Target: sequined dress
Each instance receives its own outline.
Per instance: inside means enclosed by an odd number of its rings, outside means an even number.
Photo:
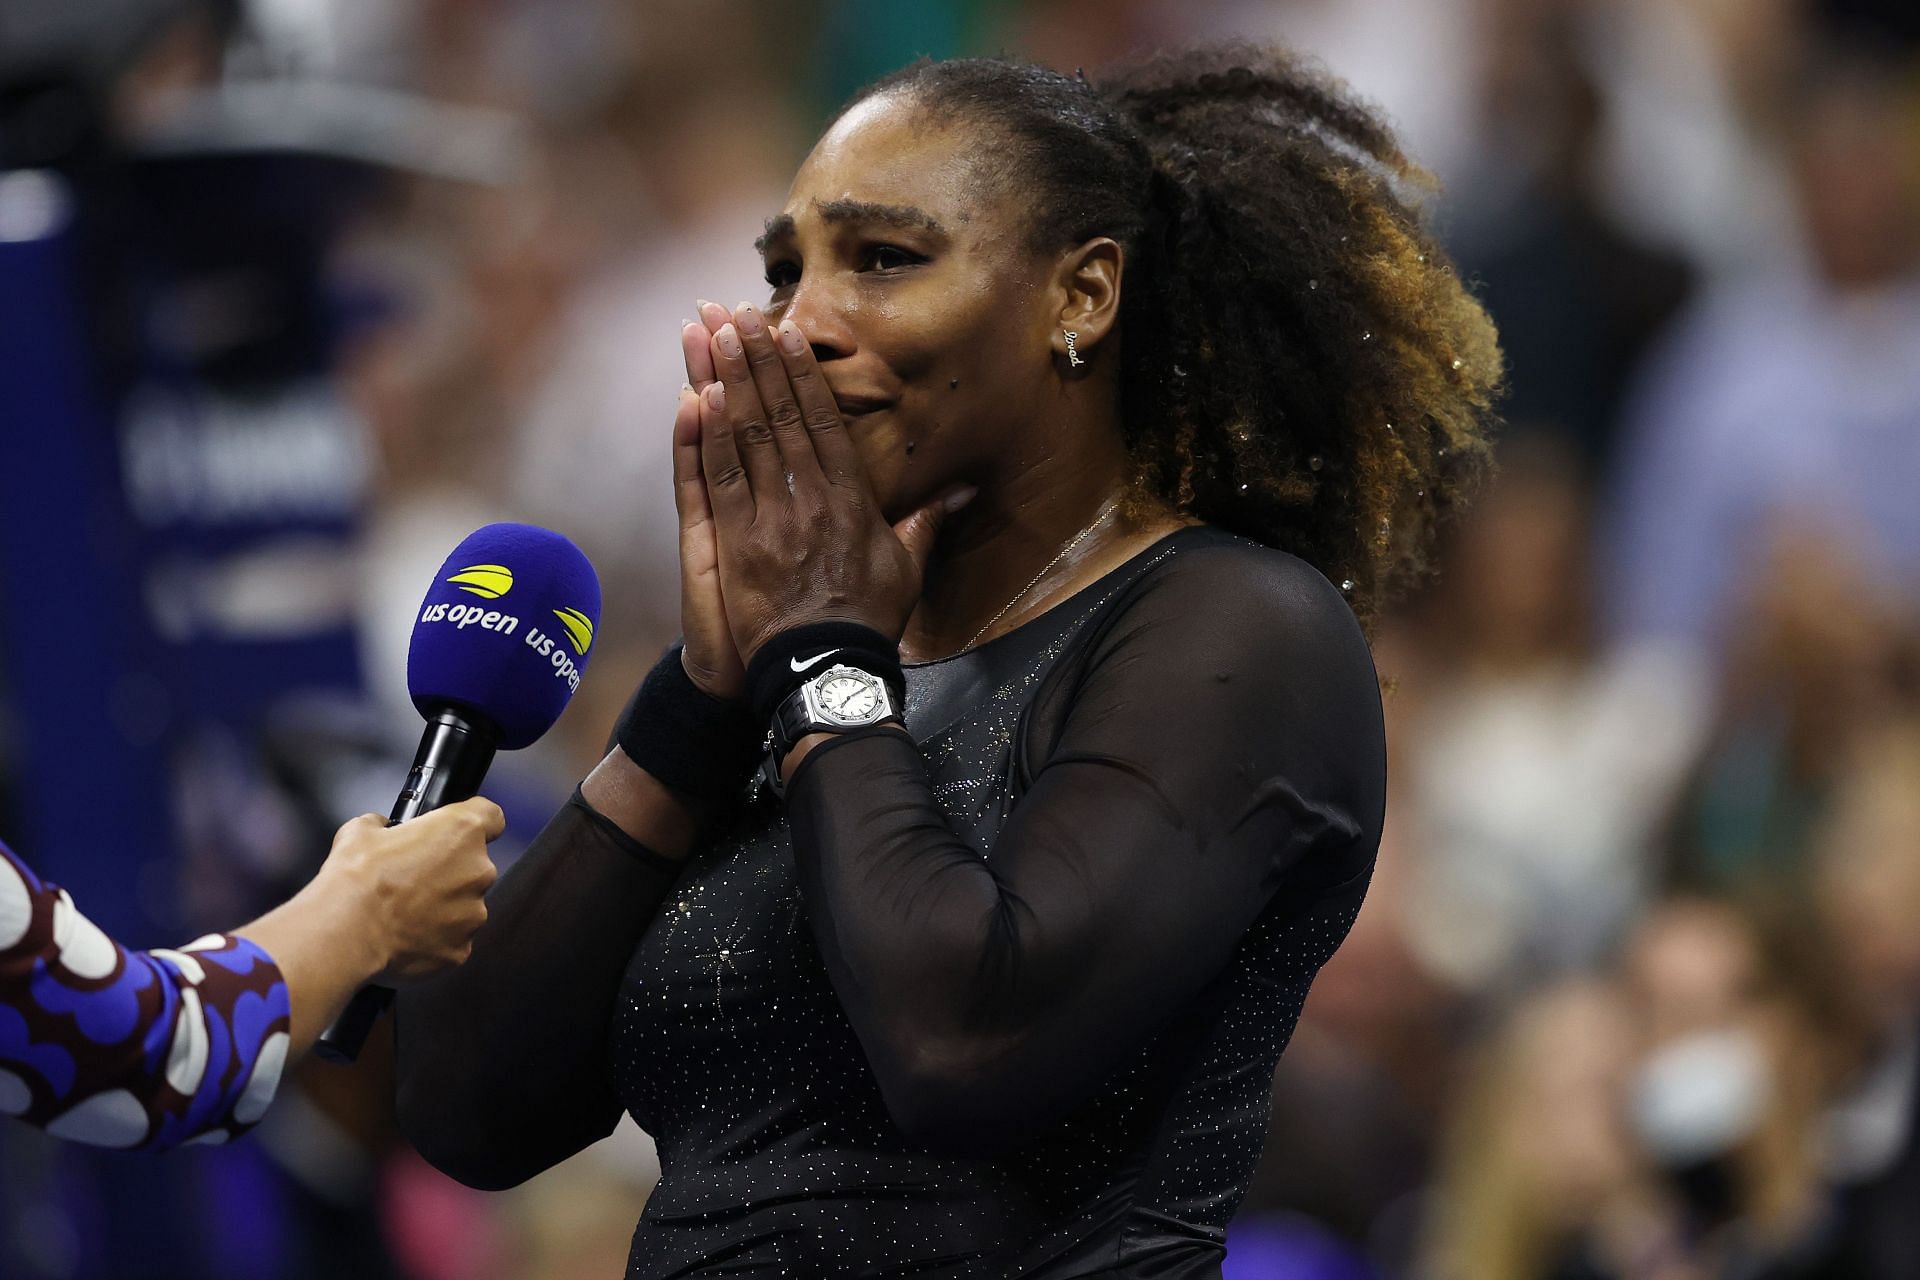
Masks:
[[[1207,527],[1181,529],[1016,631],[952,659],[907,667],[906,735],[872,729],[815,749],[795,777],[784,807],[762,797],[675,875],[612,986],[601,1087],[658,1142],[663,1173],[634,1234],[628,1275],[1217,1277],[1226,1227],[1259,1156],[1273,1071],[1316,971],[1346,934],[1370,876],[1383,805],[1384,757],[1377,686],[1364,640],[1340,596],[1304,562]],[[496,1182],[531,1171],[535,1160],[499,1170],[471,1146],[450,1171]],[[608,1121],[608,1100],[596,1098],[576,1137]]]

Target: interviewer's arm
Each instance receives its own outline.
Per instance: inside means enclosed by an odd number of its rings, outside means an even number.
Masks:
[[[0,1109],[67,1139],[105,1146],[161,1149],[192,1141],[225,1142],[256,1122],[274,1097],[286,1062],[304,1051],[357,987],[368,980],[401,981],[458,961],[484,912],[480,897],[493,877],[485,843],[502,828],[498,808],[478,798],[392,829],[372,815],[343,826],[319,875],[290,902],[232,934],[211,934],[177,950],[132,951],[120,946],[83,916],[65,891],[41,880],[0,845]]]
[[[271,958],[252,941],[212,934],[177,950],[132,951],[122,947],[79,912],[68,892],[39,878],[0,845],[0,1109],[57,1136],[98,1146],[165,1148],[196,1140],[224,1141],[257,1120],[275,1091],[287,1054],[287,991]]]

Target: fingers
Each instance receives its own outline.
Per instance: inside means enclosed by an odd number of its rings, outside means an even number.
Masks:
[[[465,816],[476,822],[488,842],[495,840],[505,832],[506,820],[503,810],[494,802],[484,797],[477,796],[448,807],[462,811]]]
[[[456,839],[470,832],[481,834],[489,843],[505,831],[505,816],[497,804],[483,797],[473,797],[424,814],[399,828],[393,828],[397,833],[403,830],[410,834],[443,828],[452,828]],[[435,830],[436,838],[444,833]]]
[[[466,959],[473,936],[488,917],[484,899],[500,874],[485,846],[505,831],[506,817],[499,806],[485,797],[471,797],[393,827],[377,814],[365,814],[342,827],[335,854],[323,869],[360,904],[356,914],[367,922],[374,954],[381,958],[380,982],[408,982]]]
[[[679,395],[673,429],[672,458],[675,500],[682,536],[711,521],[712,513],[702,469],[701,394],[693,387],[683,387]],[[707,351],[708,343],[704,337],[699,344],[703,352]]]
[[[781,324],[775,343],[787,382],[791,388],[808,440],[808,448],[825,477],[837,486],[865,486],[866,476],[837,404],[806,338],[790,319]]]
[[[710,342],[713,334],[722,326],[733,318],[723,305],[699,299],[696,303],[699,320],[686,322],[683,326],[681,337],[689,384],[698,392],[715,379]]]
[[[711,335],[704,325],[696,322],[687,322],[682,326],[681,341],[688,382],[693,389],[699,390],[715,379],[710,346]]]
[[[747,366],[786,474],[792,476],[794,492],[813,489],[821,479],[821,470],[788,374],[785,359],[761,313],[749,303],[742,303],[736,312],[736,328],[744,348]]]
[[[334,841],[335,845],[352,840],[364,839],[373,833],[384,829],[389,825],[386,818],[376,813],[365,813],[354,818],[342,825],[337,831]]]
[[[722,393],[715,405],[712,386],[707,389],[708,404],[720,410],[724,425],[718,429],[725,441],[716,443],[713,417],[703,411],[702,429],[709,442],[703,456],[709,464],[707,476],[717,510],[722,510],[718,475],[711,466],[717,455],[732,454],[732,460],[741,467],[755,506],[778,503],[786,498],[786,466],[774,441],[768,415],[759,394],[739,328],[730,322],[713,337],[713,358]]]
[[[736,525],[749,523],[753,517],[754,503],[747,476],[736,445],[734,426],[729,416],[727,388],[723,382],[717,381],[709,384],[699,397],[699,451],[701,468],[708,499],[717,520]]]
[[[978,492],[973,486],[960,486],[948,490],[938,498],[916,510],[893,526],[894,532],[911,557],[917,570],[923,572],[941,528],[948,516],[965,506]]]
[[[701,416],[702,396],[689,387],[682,389],[675,421],[673,457],[675,500],[680,523],[679,538],[682,631],[684,636],[683,662],[696,684],[711,695],[725,699],[737,697],[744,677],[728,624],[720,582],[717,525],[703,469]]]

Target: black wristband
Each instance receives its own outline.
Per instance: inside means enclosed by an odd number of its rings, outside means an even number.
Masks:
[[[676,643],[670,647],[643,681],[616,722],[614,740],[632,761],[671,789],[702,805],[719,805],[738,798],[757,767],[764,744],[765,722],[756,717],[745,702],[723,701],[696,687],[682,665],[682,644]]]
[[[782,632],[763,644],[750,660],[747,670],[747,696],[758,725],[765,729],[781,701],[803,682],[829,665],[848,665],[884,679],[899,706],[904,696],[904,677],[896,643],[879,632],[861,624],[842,621],[827,621],[799,626]]]

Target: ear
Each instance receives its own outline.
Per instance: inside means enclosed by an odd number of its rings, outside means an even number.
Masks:
[[[1067,355],[1066,332],[1075,333],[1075,348],[1083,360],[1112,332],[1118,320],[1124,257],[1122,246],[1110,237],[1095,237],[1065,254],[1057,267],[1054,282],[1061,302],[1051,339],[1054,354],[1064,361]]]

